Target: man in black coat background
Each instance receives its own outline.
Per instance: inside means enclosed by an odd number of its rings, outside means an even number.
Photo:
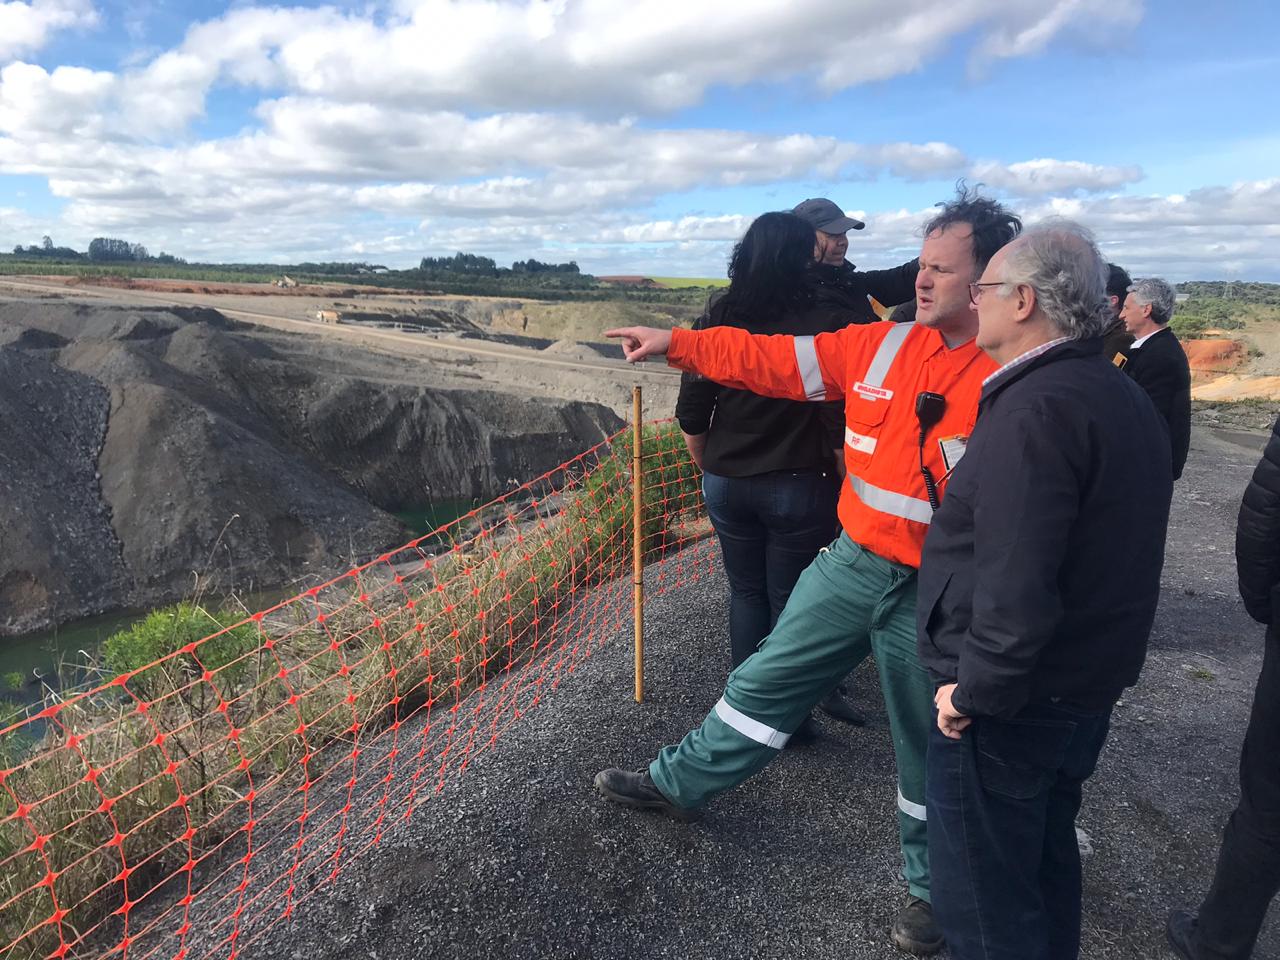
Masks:
[[[1147,392],[1168,427],[1172,456],[1173,479],[1180,479],[1189,449],[1191,401],[1189,364],[1184,350],[1168,324],[1172,318],[1176,299],[1172,287],[1163,280],[1148,277],[1131,285],[1121,311],[1121,319],[1134,340],[1128,349],[1124,371]]]
[[[979,315],[978,345],[1003,366],[984,383],[976,426],[930,526],[920,567],[917,604],[919,657],[936,683],[937,724],[930,737],[926,769],[928,840],[934,911],[954,960],[1076,960],[1081,916],[1081,868],[1074,827],[1085,781],[1094,771],[1116,699],[1139,677],[1156,608],[1172,487],[1167,430],[1143,391],[1102,355],[1100,334],[1110,312],[1104,302],[1106,268],[1087,230],[1060,221],[1033,228],[998,252],[970,291]]]
[[[828,308],[846,314],[851,310],[860,324],[879,320],[867,297],[873,297],[883,306],[889,307],[915,300],[915,280],[919,270],[918,259],[914,258],[896,267],[878,270],[860,271],[845,259],[848,246],[847,231],[864,229],[864,222],[847,216],[836,203],[826,198],[811,198],[797,205],[792,212],[814,226],[816,233],[815,260],[809,273],[810,287],[817,309]]]
[[[1280,888],[1280,618],[1276,614],[1280,595],[1280,423],[1279,419],[1243,498],[1237,525],[1236,552],[1240,594],[1251,617],[1267,626],[1264,657],[1240,760],[1240,799],[1225,828],[1212,885],[1197,914],[1181,910],[1171,913],[1168,924],[1169,941],[1177,954],[1185,960],[1246,960],[1250,957],[1270,903]]]
[[[1102,334],[1104,358],[1118,366],[1123,366],[1127,361],[1127,352],[1134,338],[1127,330],[1120,314],[1123,305],[1127,297],[1132,280],[1128,272],[1117,264],[1109,263],[1106,291],[1106,298],[1110,308],[1111,318],[1103,330]]]

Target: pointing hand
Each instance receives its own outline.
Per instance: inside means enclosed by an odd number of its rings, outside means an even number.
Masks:
[[[651,356],[664,356],[670,347],[671,335],[670,331],[650,327],[634,326],[609,330],[604,333],[606,337],[621,340],[625,359],[632,363],[642,361]]]

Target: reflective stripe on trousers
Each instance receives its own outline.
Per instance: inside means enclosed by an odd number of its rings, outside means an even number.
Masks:
[[[755,720],[733,707],[722,697],[714,709],[721,720],[736,731],[760,744],[779,750],[785,746],[791,735]]]

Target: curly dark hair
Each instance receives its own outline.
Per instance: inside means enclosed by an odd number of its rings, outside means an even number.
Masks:
[[[977,276],[986,266],[996,252],[1018,236],[1022,228],[1022,220],[995,200],[979,195],[980,184],[970,189],[961,179],[957,184],[957,195],[954,200],[937,204],[941,211],[924,226],[924,236],[960,223],[969,225],[972,231],[972,244]]]
[[[787,212],[769,212],[758,217],[735,246],[730,261],[728,273],[731,282],[724,300],[726,308],[738,314],[760,319],[779,317],[786,311],[807,301],[809,295],[805,276],[813,261],[816,241],[814,227],[802,218]]]

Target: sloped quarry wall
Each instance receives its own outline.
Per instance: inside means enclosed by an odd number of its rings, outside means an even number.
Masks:
[[[210,310],[91,308],[64,304],[0,304],[0,635],[19,633],[110,610],[159,604],[187,594],[199,574],[224,588],[271,587],[307,573],[335,572],[410,537],[389,511],[445,498],[493,496],[579,453],[621,425],[614,413],[599,404],[432,387],[380,372],[377,363],[317,345],[303,363]]]

